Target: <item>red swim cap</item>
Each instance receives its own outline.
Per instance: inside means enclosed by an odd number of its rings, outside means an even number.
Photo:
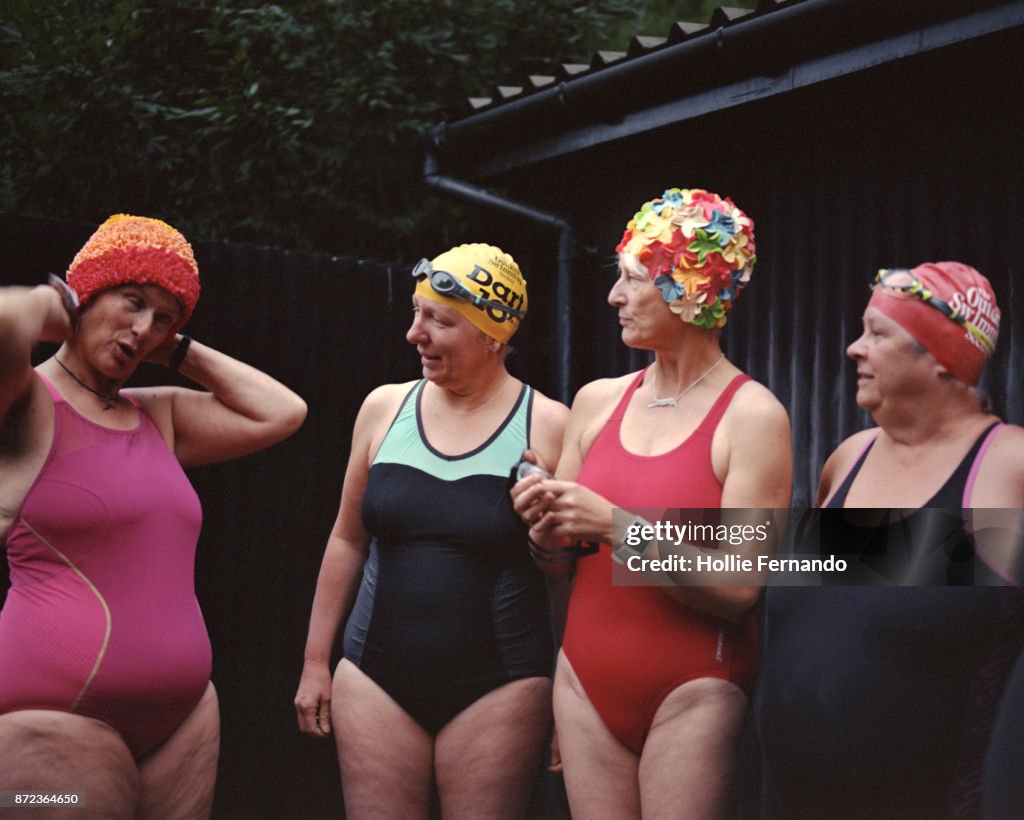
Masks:
[[[1000,313],[992,287],[988,280],[974,268],[959,262],[924,263],[909,271],[928,292],[944,302],[975,329],[975,334],[920,296],[883,286],[876,287],[869,304],[903,327],[943,365],[954,377],[973,387],[977,385],[988,358],[995,346],[998,336]]]

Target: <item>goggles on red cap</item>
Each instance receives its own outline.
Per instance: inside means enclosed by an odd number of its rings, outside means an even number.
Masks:
[[[995,352],[995,342],[965,316],[947,302],[937,296],[923,284],[919,278],[909,269],[880,269],[875,279],[875,283],[890,292],[903,294],[917,299],[940,312],[949,319],[963,327],[979,345],[988,357]]]
[[[875,278],[873,292],[869,305],[893,320],[907,331],[955,378],[972,387],[977,386],[986,363],[995,350],[1000,321],[1000,313],[992,287],[988,280],[974,268],[961,262],[946,261],[920,264],[912,269],[882,269]]]

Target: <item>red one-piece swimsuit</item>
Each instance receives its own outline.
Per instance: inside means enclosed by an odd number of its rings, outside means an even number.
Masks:
[[[750,695],[757,668],[758,646],[756,624],[752,614],[739,623],[722,620],[680,603],[658,587],[616,586],[612,584],[612,560],[610,546],[603,544],[598,552],[578,561],[562,648],[591,702],[613,735],[634,752],[640,753],[658,707],[669,693],[688,681],[706,677],[730,680]],[[695,432],[673,450],[656,456],[642,456],[627,451],[621,443],[620,428],[626,408],[647,371],[642,371],[633,381],[592,446],[576,479],[619,507],[630,510],[720,508],[722,488],[711,467],[711,443],[716,428],[736,391],[750,379],[741,373],[725,388]]]

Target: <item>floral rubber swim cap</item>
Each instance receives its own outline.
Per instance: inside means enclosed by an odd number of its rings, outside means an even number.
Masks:
[[[673,312],[679,315],[683,321],[708,329],[724,327],[737,295],[749,282],[756,259],[753,221],[729,199],[702,189],[670,188],[660,197],[645,203],[630,221],[616,251],[631,255],[645,268]]]

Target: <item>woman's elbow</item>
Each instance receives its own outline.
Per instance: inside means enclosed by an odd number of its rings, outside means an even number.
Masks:
[[[291,436],[301,427],[305,420],[308,412],[307,404],[302,398],[293,392],[288,391],[288,395],[282,398],[275,407],[272,415],[268,420],[268,433],[275,442],[283,440]]]
[[[757,604],[760,599],[763,590],[762,586],[738,586],[726,588],[720,601],[721,605],[721,616],[729,621],[736,622],[742,621]]]
[[[284,414],[284,424],[287,431],[286,435],[289,436],[297,431],[302,425],[307,417],[308,407],[305,401],[296,394],[293,393],[287,410]]]

